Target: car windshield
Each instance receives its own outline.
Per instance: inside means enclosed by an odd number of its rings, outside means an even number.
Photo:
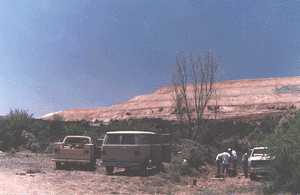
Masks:
[[[151,137],[150,135],[136,134],[108,134],[105,143],[108,144],[121,144],[128,145],[145,144],[150,144],[151,142]]]
[[[253,154],[253,156],[261,156],[268,155],[268,149],[264,148],[265,149],[254,149]]]

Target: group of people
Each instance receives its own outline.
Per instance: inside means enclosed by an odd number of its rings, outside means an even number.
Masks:
[[[223,176],[224,177],[228,176],[229,174],[232,175],[236,175],[237,173],[237,161],[238,159],[236,151],[230,148],[228,148],[227,151],[225,151],[221,153],[218,154],[216,158],[217,170],[217,177]]]

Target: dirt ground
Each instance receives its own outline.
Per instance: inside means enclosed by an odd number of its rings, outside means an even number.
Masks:
[[[0,195],[54,195],[58,194],[62,195],[109,194],[138,194],[142,195],[147,194],[178,194],[182,195],[195,194],[262,194],[262,188],[261,183],[251,181],[241,176],[233,178],[227,178],[224,180],[218,180],[212,179],[209,174],[207,177],[196,178],[184,177],[180,183],[172,183],[166,174],[160,173],[147,177],[142,177],[135,175],[130,175],[126,174],[121,170],[112,176],[106,176],[103,167],[98,166],[96,171],[72,170],[55,170],[53,162],[51,162],[51,156],[46,155],[26,153],[18,153],[14,155],[0,154]],[[193,180],[197,180],[196,185],[193,185]]]

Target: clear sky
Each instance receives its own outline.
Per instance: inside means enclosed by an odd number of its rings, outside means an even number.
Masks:
[[[300,1],[292,0],[223,0],[79,0],[0,0],[0,114],[6,114],[10,108],[21,108],[26,109],[37,117],[50,112],[73,108],[86,108],[110,105],[127,100],[133,96],[151,92],[159,87],[170,84],[171,73],[174,69],[175,57],[178,53],[184,52],[196,54],[211,49],[218,55],[221,66],[221,79],[234,79],[283,76],[294,76],[300,74]]]

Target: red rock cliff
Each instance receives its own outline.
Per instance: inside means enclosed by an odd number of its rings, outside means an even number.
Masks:
[[[300,77],[289,77],[285,78],[277,78],[246,80],[226,81],[215,84],[218,92],[218,101],[219,109],[218,118],[245,117],[271,113],[282,112],[290,107],[300,107]],[[135,97],[123,103],[115,105],[109,107],[89,109],[72,109],[60,112],[52,113],[46,115],[41,118],[48,119],[52,119],[55,114],[61,116],[66,120],[83,120],[93,121],[97,120],[104,121],[108,121],[114,119],[143,118],[161,118],[169,120],[177,119],[173,113],[172,88],[170,87],[163,87],[152,93]],[[216,115],[208,109],[205,113],[206,117],[212,118]],[[211,106],[215,105],[215,101],[213,99],[210,103]]]

